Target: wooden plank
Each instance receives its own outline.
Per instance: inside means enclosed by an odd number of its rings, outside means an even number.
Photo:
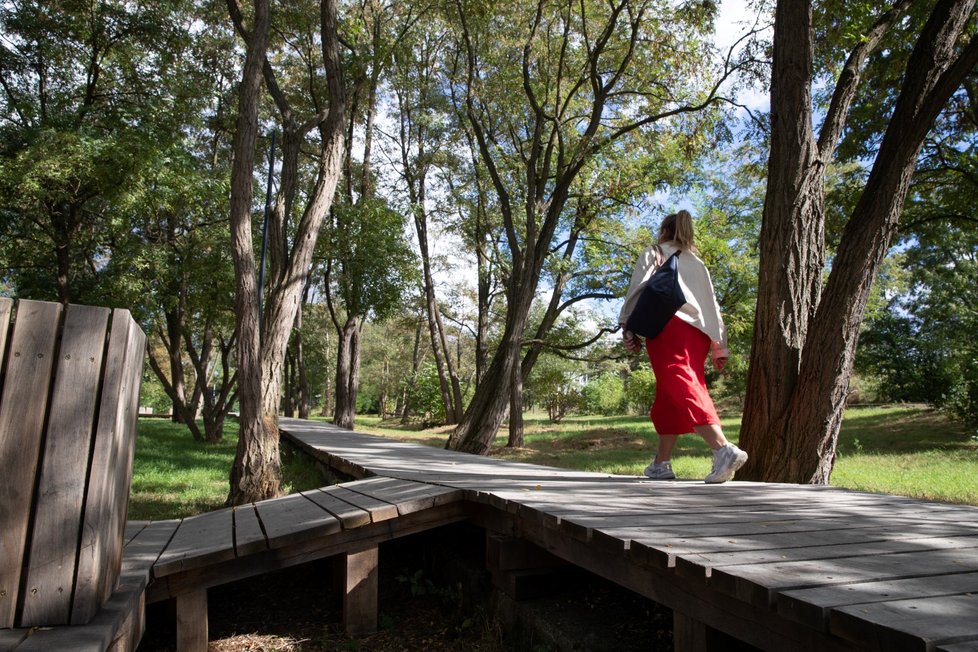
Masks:
[[[126,544],[134,538],[144,528],[152,522],[140,520],[138,521],[127,521],[124,540]]]
[[[130,574],[139,574],[148,576],[153,566],[173,536],[180,524],[178,519],[153,522],[142,528],[140,532],[128,542],[125,548],[121,572],[123,576]]]
[[[0,457],[3,467],[0,476],[0,528],[0,628],[14,627],[22,573],[22,564],[27,547],[28,524],[31,514],[33,494],[40,453],[61,306],[54,303],[22,300],[18,302],[16,319],[8,346],[3,390],[0,394]],[[8,323],[2,322],[0,328],[5,329]]]
[[[322,489],[325,493],[344,501],[369,513],[373,523],[394,518],[399,515],[395,505],[352,491],[343,484]]]
[[[280,548],[301,541],[326,536],[338,532],[342,529],[338,519],[301,494],[294,494],[255,503],[256,510],[268,540],[269,549]]]
[[[156,579],[173,573],[201,567],[234,558],[233,533],[233,511],[230,507],[219,510],[184,518],[170,542],[153,567],[153,574]]]
[[[339,520],[344,529],[356,528],[371,523],[370,512],[340,499],[323,489],[302,492],[306,497],[331,513]]]
[[[344,632],[351,637],[357,637],[372,634],[377,631],[378,617],[378,606],[379,550],[376,546],[366,550],[345,554],[343,614]]]
[[[907,538],[892,540],[794,547],[757,551],[747,551],[700,553],[690,556],[678,556],[676,560],[676,571],[692,577],[709,577],[713,568],[737,565],[773,563],[866,556],[919,551],[963,549],[978,547],[978,536],[933,536],[925,538]]]
[[[147,589],[147,601],[151,603],[166,599],[204,587],[209,587],[255,576],[304,563],[356,550],[362,550],[396,538],[410,535],[469,519],[471,515],[466,507],[457,502],[444,506],[348,530],[343,530],[330,536],[304,541],[288,547],[270,550],[243,558],[236,558],[156,578]]]
[[[142,359],[145,348],[145,336],[125,310],[115,310],[112,314],[99,409],[86,497],[86,509],[82,531],[71,622],[77,624],[90,620],[111,591],[119,570],[133,456],[139,385],[142,373]]]
[[[66,309],[51,396],[43,457],[35,501],[35,513],[20,626],[49,626],[67,624],[69,620],[86,477],[105,341],[105,336],[110,310],[103,308],[73,305]]]
[[[853,543],[947,536],[970,535],[974,530],[968,527],[911,523],[901,520],[885,525],[868,526],[864,523],[851,523],[847,528],[822,528],[811,531],[775,532],[762,532],[736,536],[674,537],[660,541],[635,531],[635,543],[642,545],[658,545],[666,548],[670,555],[677,556],[694,554],[757,551],[767,551],[797,547],[805,547],[827,545],[840,545]],[[616,528],[608,534],[624,532]]]
[[[817,629],[827,631],[830,611],[835,608],[866,603],[969,593],[978,593],[978,573],[965,573],[883,581],[835,585],[783,592],[777,596],[777,611],[781,616]]]
[[[842,607],[833,611],[830,617],[830,632],[845,639],[871,650],[889,651],[918,650],[922,652],[932,650],[939,644],[978,639],[978,594],[972,594],[923,598]]]
[[[176,597],[176,614],[177,648],[178,652],[206,652],[208,645],[208,616],[207,591],[204,589]]]
[[[0,652],[8,652],[15,649],[30,633],[30,629],[25,628],[23,629],[0,629]]]
[[[269,549],[268,543],[256,512],[254,503],[233,507],[234,537],[235,556],[242,557]]]
[[[943,644],[938,645],[935,649],[935,652],[978,652],[978,639],[973,640],[959,642]]]
[[[372,478],[345,485],[349,489],[357,492],[395,505],[399,514],[402,515],[444,504],[461,498],[462,492],[458,489],[392,478]]]
[[[87,625],[65,626],[35,630],[32,635],[17,648],[17,652],[103,652],[111,647],[134,650],[142,634],[142,612],[144,605],[143,599],[146,586],[146,578],[133,578],[122,582]]]
[[[11,327],[10,318],[13,309],[14,301],[5,297],[0,297],[0,367],[5,359],[6,348]]]
[[[794,562],[752,565],[730,566],[713,569],[709,584],[722,592],[759,606],[769,607],[774,605],[777,594],[784,591],[820,586],[847,584],[857,582],[878,581],[978,571],[978,549],[935,550],[864,557],[850,557]]]
[[[117,432],[109,467],[114,474],[109,480],[108,531],[108,544],[106,548],[108,569],[120,569],[123,553],[123,538],[128,510],[138,416],[139,399],[146,346],[146,336],[127,310],[115,309],[113,313],[113,322],[121,319],[128,324],[127,357],[120,400],[122,404],[120,418],[122,430]],[[110,576],[105,576],[107,582],[102,590],[106,598],[112,589]]]

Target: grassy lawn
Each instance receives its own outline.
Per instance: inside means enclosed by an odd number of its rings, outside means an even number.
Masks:
[[[215,444],[196,443],[186,427],[158,418],[140,418],[138,425],[128,519],[133,520],[157,520],[182,517],[222,508],[229,492],[229,476],[237,445],[237,423],[229,421],[225,424],[223,441]],[[285,489],[290,493],[294,487],[302,489],[318,486],[321,482],[315,465],[304,457],[292,455],[283,449],[283,470]]]
[[[978,437],[962,425],[949,421],[936,411],[922,406],[858,407],[847,411],[840,436],[839,453],[831,481],[837,486],[867,491],[978,505]],[[195,443],[186,428],[158,419],[140,419],[138,431],[129,518],[154,520],[181,517],[222,507],[228,492],[228,476],[236,448],[236,424],[228,422],[223,443],[208,445]],[[506,434],[502,431],[492,455],[502,458],[573,469],[638,476],[655,450],[655,436],[646,417],[569,417],[557,424],[531,414],[526,420],[526,448],[512,450],[505,447]],[[398,439],[442,447],[451,428],[421,430],[402,427],[394,422],[381,423],[377,417],[366,416],[357,418],[357,429]],[[697,436],[681,437],[675,452],[674,469],[681,479],[700,479],[709,472],[711,460],[708,449]],[[287,490],[316,486],[320,480],[315,467],[304,458],[283,453],[283,473]],[[736,442],[739,434],[739,415],[723,420],[725,435]]]
[[[857,407],[847,410],[840,436],[837,461],[833,471],[832,485],[866,491],[903,495],[926,499],[978,505],[978,436],[968,432],[963,424],[952,422],[931,407],[912,405],[908,406]],[[527,417],[525,449],[505,448],[506,432],[501,432],[492,456],[571,469],[620,474],[640,475],[655,450],[655,436],[647,417],[621,416],[611,417],[582,416],[567,418],[555,425],[544,417]],[[700,438],[691,435],[680,438],[674,453],[673,467],[679,479],[701,479],[711,470],[711,455]],[[442,447],[450,429],[410,431],[390,423],[382,423],[375,417],[358,417],[357,428],[364,431]],[[723,418],[724,435],[735,442],[739,439],[740,415]]]

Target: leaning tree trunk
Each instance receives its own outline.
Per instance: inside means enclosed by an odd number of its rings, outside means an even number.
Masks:
[[[537,284],[534,277],[533,281],[511,285],[509,306],[504,333],[487,370],[481,386],[483,390],[475,394],[461,421],[446,443],[446,448],[482,455],[488,454],[499,429],[509,410],[511,399],[511,390],[514,367],[519,368],[521,362],[522,340],[528,322],[530,309]],[[534,263],[526,263],[531,269]]]
[[[278,495],[280,482],[278,438],[268,440],[262,419],[261,392],[261,364],[259,330],[258,292],[251,226],[252,178],[254,167],[258,125],[258,109],[263,67],[269,32],[269,4],[267,0],[255,0],[252,28],[249,33],[242,81],[238,90],[238,115],[233,143],[234,161],[232,166],[230,207],[232,250],[236,280],[236,322],[237,356],[240,408],[240,431],[236,455],[230,476],[229,505],[239,505]]]
[[[946,102],[978,62],[978,37],[973,37],[959,54],[953,50],[975,5],[975,0],[944,0],[937,4],[919,37],[907,65],[903,84],[868,181],[845,228],[826,287],[807,331],[801,356],[782,415],[775,421],[767,392],[782,398],[781,379],[771,377],[766,386],[749,387],[741,442],[758,460],[745,468],[742,477],[769,481],[827,483],[830,478],[861,322],[872,285],[897,231],[898,222],[923,141]],[[755,331],[755,350],[751,362],[752,373],[767,362],[756,344],[765,333]],[[757,320],[769,324],[779,315],[759,310]],[[783,292],[776,298],[791,306],[799,298]],[[761,424],[765,410],[768,418],[765,430]],[[768,270],[762,259],[762,276]],[[764,296],[764,288],[759,286],[759,296]]]

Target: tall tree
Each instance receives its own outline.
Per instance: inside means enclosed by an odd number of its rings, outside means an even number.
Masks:
[[[650,145],[667,129],[699,131],[695,116],[719,100],[718,88],[731,69],[723,69],[711,84],[706,39],[716,7],[711,3],[672,4],[653,0],[620,0],[611,3],[509,2],[475,6],[463,0],[454,3],[461,64],[453,82],[464,101],[464,112],[498,201],[505,232],[507,267],[504,273],[507,304],[505,327],[480,388],[447,445],[454,449],[481,454],[487,453],[510,404],[519,402],[522,353],[531,307],[557,232],[574,219],[574,211],[565,210],[576,179],[598,154],[610,150],[627,135],[645,135]],[[518,51],[508,43],[520,43]]]
[[[893,239],[922,144],[938,115],[978,61],[978,39],[968,33],[974,18],[974,0],[941,0],[931,3],[894,2],[865,17],[866,27],[855,31],[855,43],[841,65],[818,137],[814,134],[811,96],[815,38],[811,2],[779,1],[776,6],[771,94],[772,118],[768,184],[761,234],[758,298],[741,442],[752,455],[739,477],[772,481],[827,483],[830,477],[861,322],[873,282]],[[897,23],[913,27],[911,50],[898,92],[887,107],[890,116],[870,170],[843,231],[824,289],[822,279],[825,256],[824,174],[833,157],[858,89],[866,61],[877,49],[884,38]]]
[[[430,339],[447,423],[456,424],[461,418],[464,407],[458,370],[452,356],[436,293],[432,253],[430,184],[434,168],[449,157],[454,146],[455,134],[449,119],[448,105],[440,87],[443,76],[441,65],[448,53],[446,47],[447,38],[444,30],[434,27],[434,21],[427,21],[417,31],[417,38],[397,49],[393,87],[398,109],[398,132],[396,137],[401,181],[407,190],[408,208],[413,217],[422,270],[421,281]]]
[[[239,369],[241,409],[241,434],[230,482],[229,504],[240,504],[278,495],[280,482],[278,421],[286,349],[321,226],[329,210],[340,175],[344,145],[345,95],[339,52],[336,0],[323,0],[319,5],[319,41],[328,94],[328,106],[300,124],[276,77],[268,56],[270,13],[267,1],[255,1],[250,30],[234,0],[228,0],[230,14],[247,46],[243,77],[239,92],[239,111],[234,143],[235,161],[232,170],[232,243],[237,281]],[[271,250],[267,302],[259,312],[251,217],[252,182],[262,78],[276,105],[283,124],[283,159],[279,194],[269,228]],[[299,148],[307,133],[317,129],[319,138],[315,181],[297,223],[290,228],[297,192]],[[259,331],[259,313],[263,322]]]
[[[408,286],[414,281],[412,271],[416,263],[403,235],[405,218],[377,197],[352,205],[337,205],[332,212],[335,221],[323,242],[326,260],[325,289],[327,306],[337,334],[337,355],[335,393],[334,424],[352,430],[355,418],[360,364],[360,336],[367,317],[372,315],[376,321],[382,322],[397,311]]]
[[[6,3],[0,6],[0,145],[0,227],[14,245],[3,250],[15,289],[23,295],[62,301],[105,301],[100,285],[113,241],[128,233],[126,205],[149,161],[180,138],[180,125],[192,105],[179,91],[185,78],[180,56],[185,53],[190,37],[182,30],[189,20],[178,3],[167,2],[139,5],[113,0],[86,3]]]

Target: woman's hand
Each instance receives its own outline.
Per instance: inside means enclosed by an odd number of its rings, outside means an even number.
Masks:
[[[623,329],[622,332],[623,342],[626,349],[633,353],[639,352],[642,347],[642,342],[640,338],[630,331]]]

